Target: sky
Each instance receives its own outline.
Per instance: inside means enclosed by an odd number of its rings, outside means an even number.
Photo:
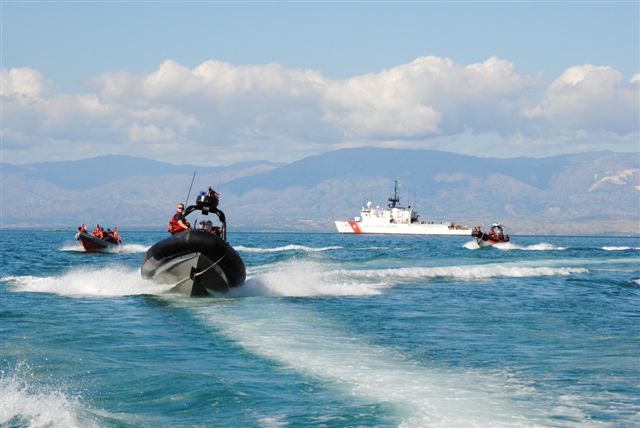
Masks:
[[[1,21],[0,38],[1,161],[15,164],[85,158],[105,154],[131,155],[172,162],[215,166],[253,160],[288,162],[339,148],[367,146],[441,150],[487,157],[539,156],[598,150],[639,151],[640,56],[640,2],[98,2],[11,2],[0,2]]]

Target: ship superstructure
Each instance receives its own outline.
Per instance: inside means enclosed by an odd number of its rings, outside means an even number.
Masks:
[[[418,212],[413,207],[401,207],[397,181],[395,182],[393,194],[388,199],[389,203],[387,208],[377,206],[373,207],[370,201],[362,209],[360,215],[351,220],[336,220],[335,224],[339,233],[364,234],[389,234],[434,235],[471,235],[471,228],[460,224],[447,222],[441,223],[426,221],[420,221]]]

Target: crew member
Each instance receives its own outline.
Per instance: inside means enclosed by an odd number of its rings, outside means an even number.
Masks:
[[[189,229],[189,226],[183,214],[184,210],[184,204],[180,203],[177,206],[177,211],[169,221],[168,230],[171,234],[175,234]]]
[[[115,228],[114,226],[113,235],[115,243],[120,244],[122,243],[122,239],[119,235],[119,232],[116,226]]]

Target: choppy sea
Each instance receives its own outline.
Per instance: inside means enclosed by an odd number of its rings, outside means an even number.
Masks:
[[[466,237],[343,236],[336,234],[230,233],[230,240],[247,264],[248,280],[244,286],[225,296],[194,299],[167,293],[166,287],[141,279],[139,265],[145,250],[167,233],[123,230],[125,244],[117,253],[87,254],[73,241],[73,231],[0,231],[2,260],[0,275],[0,425],[8,427],[129,427],[231,426],[252,427],[352,426],[455,427],[617,427],[640,426],[640,238],[516,236],[504,247],[479,249]]]

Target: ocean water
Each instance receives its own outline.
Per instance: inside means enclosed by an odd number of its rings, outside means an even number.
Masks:
[[[5,231],[0,232],[2,261],[0,275],[0,425],[5,426],[59,427],[196,426],[285,427],[293,426],[512,427],[617,427],[640,426],[640,238],[567,237],[513,237],[512,243],[500,248],[477,249],[466,237],[398,237],[321,234],[230,233],[230,241],[245,260],[249,277],[245,285],[224,296],[195,299],[169,294],[165,288],[140,278],[139,265],[145,250],[167,233],[123,230],[126,243],[120,251],[106,254],[85,254],[73,240],[73,232]]]

